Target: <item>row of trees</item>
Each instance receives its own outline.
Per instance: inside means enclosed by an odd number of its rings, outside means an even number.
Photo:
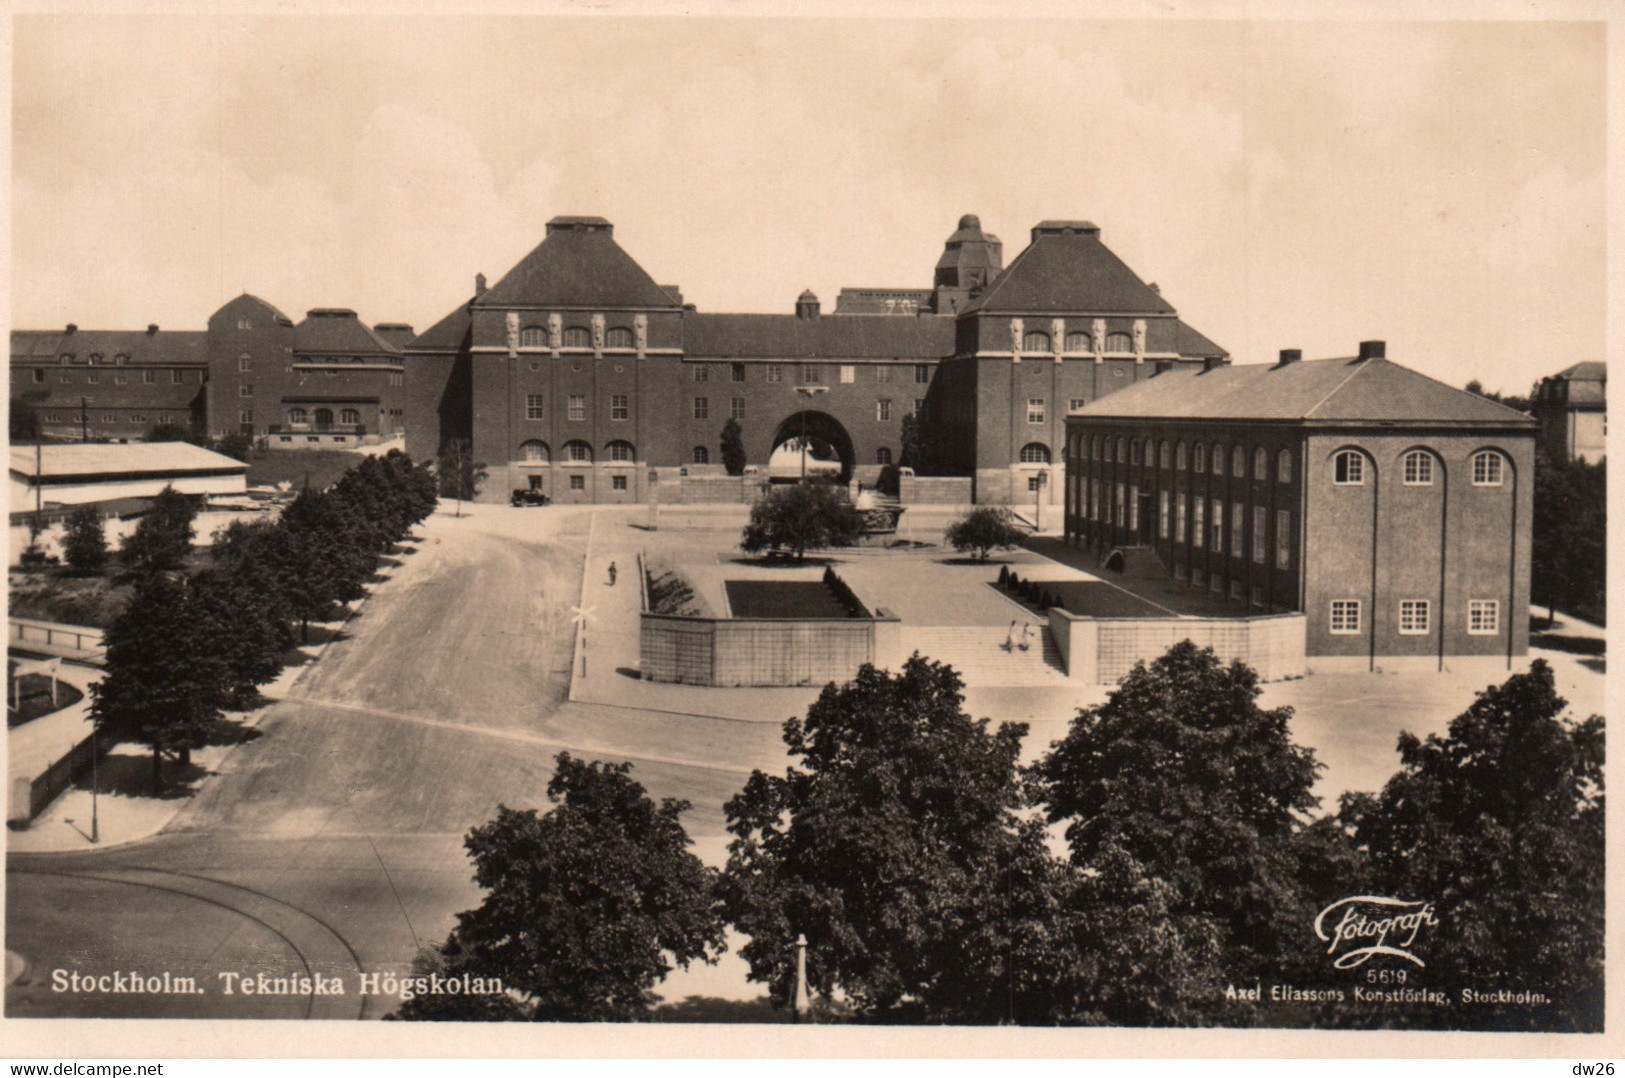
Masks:
[[[1028,768],[1018,763],[1025,726],[969,718],[954,670],[915,655],[897,675],[865,667],[851,684],[828,686],[804,718],[788,720],[783,733],[793,764],[780,776],[756,771],[726,807],[730,859],[720,873],[700,864],[679,821],[686,802],[650,799],[625,766],[560,759],[547,815],[506,809],[467,839],[486,898],[424,962],[438,971],[501,978],[508,994],[492,997],[419,996],[401,1009],[401,1018],[628,1020],[647,1016],[659,980],[673,968],[717,956],[727,923],[750,938],[741,953],[778,1007],[791,1000],[797,936],[807,937],[807,975],[816,1005],[871,1022],[1169,1025],[1256,1024],[1601,1029],[1603,720],[1568,721],[1544,662],[1481,694],[1442,736],[1400,739],[1401,768],[1379,793],[1346,796],[1335,815],[1316,817],[1314,753],[1290,740],[1290,708],[1261,709],[1256,674],[1185,642],[1128,675],[1104,704],[1080,710],[1064,739]],[[1364,970],[1336,972],[1312,928],[1317,910],[1359,893],[1433,901],[1442,922],[1421,943],[1429,989],[1537,989],[1550,1005],[1421,1008],[1248,1002],[1227,989],[1273,983],[1352,988]],[[1053,852],[1053,829],[1064,829],[1066,854]]]
[[[273,521],[235,522],[216,536],[206,566],[188,573],[183,570],[191,550],[191,506],[185,497],[166,490],[124,545],[123,558],[138,578],[130,603],[105,633],[105,675],[93,688],[92,717],[101,736],[144,744],[152,750],[154,787],[161,788],[164,758],[188,759],[191,750],[205,744],[226,708],[244,706],[280,671],[282,653],[308,635],[309,622],[327,617],[334,605],[360,598],[381,557],[435,508],[434,474],[398,452],[363,459],[327,491],[306,489]]]
[[[1532,595],[1535,602],[1548,607],[1548,615],[1558,608],[1601,624],[1606,618],[1607,484],[1605,462],[1591,464],[1580,458],[1560,462],[1541,452],[1536,461],[1532,533]]]

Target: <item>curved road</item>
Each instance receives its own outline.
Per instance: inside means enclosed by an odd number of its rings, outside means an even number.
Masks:
[[[586,511],[474,506],[463,519],[437,513],[323,657],[263,717],[260,737],[237,748],[160,836],[122,848],[88,853],[10,855],[6,945],[29,962],[23,978],[6,989],[6,1012],[13,1016],[381,1017],[400,1004],[396,997],[359,995],[362,972],[406,972],[418,950],[442,940],[458,912],[478,903],[461,837],[502,805],[542,808],[556,752],[631,760],[651,795],[684,797],[698,806],[686,821],[702,847],[721,845],[721,807],[753,766],[779,766],[778,730],[565,703],[573,637],[569,610],[578,600],[590,518]],[[194,978],[202,993],[150,994],[54,992],[53,970],[97,976],[118,971]],[[344,996],[224,994],[220,972],[277,977],[319,972],[344,984]]]

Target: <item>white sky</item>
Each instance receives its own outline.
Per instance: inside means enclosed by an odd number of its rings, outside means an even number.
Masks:
[[[15,327],[202,328],[212,310],[246,289],[298,318],[312,306],[353,306],[367,322],[406,321],[423,330],[469,296],[477,270],[495,281],[542,238],[546,219],[561,213],[605,215],[631,257],[705,311],[788,311],[806,286],[832,307],[840,286],[923,287],[960,214],[977,213],[1014,259],[1041,218],[1091,218],[1105,242],[1199,329],[1248,363],[1300,346],[1309,357],[1352,354],[1361,338],[1386,338],[1389,357],[1446,380],[1523,393],[1537,376],[1604,354],[1607,47],[1604,23],[1466,21],[1427,23],[578,17],[104,17],[36,15],[13,22],[12,323]]]

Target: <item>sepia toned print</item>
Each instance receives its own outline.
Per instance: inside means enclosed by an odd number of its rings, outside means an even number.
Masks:
[[[6,933],[7,1020],[278,1018],[437,1022],[1212,1029],[1603,1033],[1606,359],[1603,352],[1604,24],[514,16],[19,17],[15,20]],[[114,50],[178,61],[120,75],[70,60]]]

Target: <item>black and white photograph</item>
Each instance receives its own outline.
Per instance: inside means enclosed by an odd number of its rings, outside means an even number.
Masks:
[[[202,1055],[283,1054],[289,1019],[362,1023],[309,1028],[333,1054],[512,1055],[597,1054],[912,1054],[1179,1054],[1215,1030],[1248,1032],[1219,1054],[1340,1055],[1379,1037],[1389,1052],[1594,1057],[1605,1040],[1605,731],[1610,22],[1601,5],[1229,9],[622,7],[615,5],[16,7],[9,18],[9,504],[4,1036],[54,1045],[103,1018],[153,1044],[195,1030]]]

